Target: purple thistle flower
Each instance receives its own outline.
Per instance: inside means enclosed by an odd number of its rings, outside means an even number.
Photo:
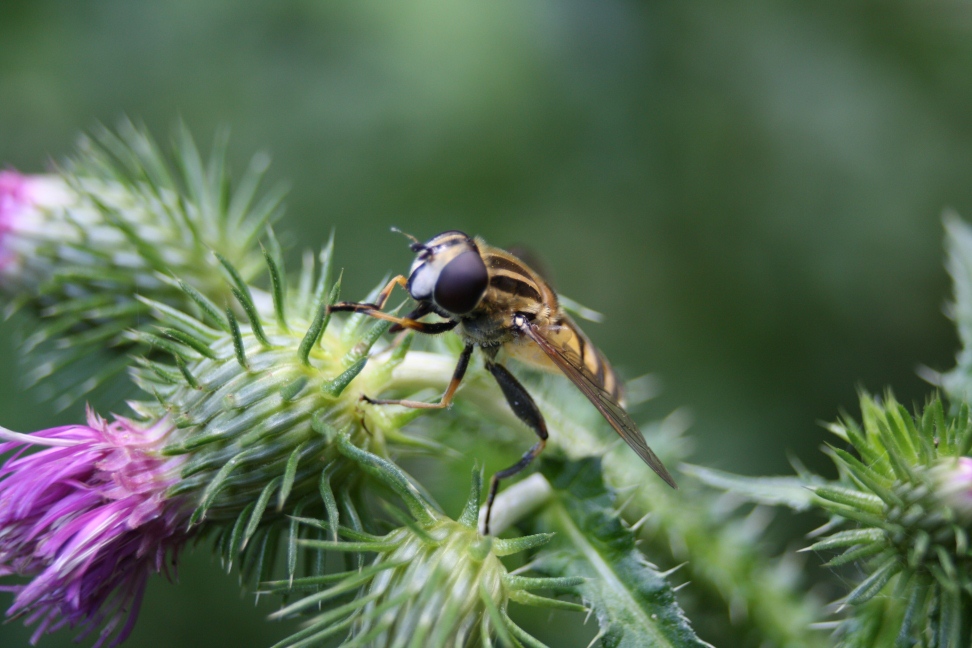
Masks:
[[[946,504],[964,522],[972,519],[972,458],[961,456],[963,457],[945,459],[936,467],[934,472],[936,479],[936,493],[940,501]]]
[[[174,569],[177,551],[189,537],[188,519],[191,512],[185,502],[166,498],[166,490],[177,481],[183,458],[162,457],[160,450],[173,426],[166,419],[144,428],[121,417],[110,423],[89,411],[87,425],[64,426],[26,435],[0,429],[0,454],[16,450],[0,468],[0,576],[23,575],[32,577],[30,583],[0,587],[16,594],[7,616],[25,617],[26,625],[38,624],[31,642],[66,625],[83,627],[82,636],[102,625],[96,647],[115,635],[110,645],[119,645],[132,630],[149,573],[169,573],[169,563]],[[30,455],[23,452],[31,445],[49,446]]]
[[[1,171],[0,176],[0,270],[10,261],[10,252],[4,248],[4,239],[12,229],[14,220],[24,209],[28,202],[26,195],[25,177],[15,171]]]
[[[13,170],[0,171],[0,273],[16,272],[23,256],[30,253],[35,244],[16,240],[18,234],[27,235],[28,239],[39,233],[50,234],[51,224],[44,213],[49,210],[57,210],[70,204],[75,200],[63,179],[55,175],[25,175]]]

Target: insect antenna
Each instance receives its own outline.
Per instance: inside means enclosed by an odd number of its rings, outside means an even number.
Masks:
[[[403,231],[396,227],[390,227],[391,231],[402,235],[409,239],[412,243],[411,242],[410,249],[414,252],[418,252],[426,249],[426,246],[415,237],[414,236]]]

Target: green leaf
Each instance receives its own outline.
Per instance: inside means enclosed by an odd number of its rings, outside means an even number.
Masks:
[[[521,604],[537,607],[543,607],[584,613],[588,612],[588,608],[576,603],[537,595],[524,591],[519,591],[515,590],[510,593],[510,599]]]
[[[499,556],[506,556],[536,548],[545,545],[552,539],[554,534],[550,533],[539,533],[510,539],[495,539],[493,542],[493,553]]]
[[[270,499],[274,491],[279,487],[281,479],[278,477],[270,481],[261,493],[251,514],[246,527],[243,540],[243,546],[245,547],[256,531],[261,521]]]
[[[840,448],[828,446],[828,450],[832,454],[832,458],[837,465],[845,470],[858,484],[870,490],[879,497],[889,506],[903,506],[903,501],[893,490],[894,481],[876,472],[848,452]]]
[[[339,452],[355,462],[367,473],[378,480],[398,495],[406,505],[413,517],[421,524],[429,524],[435,520],[436,514],[433,507],[402,469],[390,461],[357,447],[352,443],[348,434],[341,434],[337,439],[337,445]]]
[[[955,593],[942,593],[940,622],[939,620],[937,646],[959,646],[962,632],[963,619],[961,594]]]
[[[755,503],[776,506],[785,506],[799,512],[810,509],[814,501],[813,493],[808,487],[806,481],[799,477],[750,477],[690,464],[682,464],[682,472],[698,479],[708,486],[733,493]]]
[[[265,247],[261,246],[269,272],[271,281],[271,291],[276,318],[278,326],[284,331],[288,330],[285,311],[285,299],[286,289],[284,272],[275,255]]]
[[[368,357],[363,357],[333,379],[321,383],[321,391],[325,394],[332,398],[336,398],[340,396],[347,387],[360,373],[364,368],[368,360]]]
[[[226,322],[223,318],[220,310],[210,299],[188,284],[180,279],[177,283],[180,288],[192,302],[196,304],[203,313],[207,315],[207,319],[217,325],[225,332],[229,332]]]
[[[957,358],[957,364],[954,370],[943,376],[942,383],[945,390],[953,399],[967,403],[972,402],[972,227],[960,220],[956,214],[948,213],[945,217],[947,260],[946,265],[953,282],[954,297],[951,310],[963,347]]]
[[[594,611],[601,629],[601,645],[616,648],[707,646],[695,633],[675,599],[674,591],[663,575],[650,565],[636,547],[634,534],[622,524],[613,505],[613,493],[604,485],[599,458],[590,458],[575,462],[545,458],[543,472],[554,488],[554,496],[537,517],[531,531],[556,533],[554,540],[535,557],[535,570],[557,577],[584,578],[575,588]]]
[[[330,481],[331,474],[331,467],[329,464],[321,473],[319,485],[319,490],[325,509],[328,524],[330,528],[332,540],[337,541],[337,531],[340,519],[337,503]]]
[[[884,543],[880,542],[876,542],[852,548],[825,563],[824,566],[829,567],[834,567],[853,562],[862,561],[866,560],[883,552],[892,553]]]
[[[472,472],[472,481],[469,495],[465,505],[461,514],[457,521],[467,527],[474,528],[478,525],[482,486],[483,476],[483,471],[479,468],[474,468]]]
[[[298,348],[298,355],[303,365],[310,366],[309,357],[311,351],[316,344],[327,327],[330,319],[329,305],[335,302],[340,293],[341,285],[341,276],[335,283],[326,299],[322,298],[318,301],[316,312],[309,327]],[[305,275],[311,274],[305,271]]]
[[[298,466],[305,444],[302,444],[293,450],[287,462],[280,489],[278,492],[278,499],[277,506],[278,510],[282,510],[286,501],[289,496],[295,480]]]
[[[368,353],[373,346],[390,327],[392,322],[382,320],[378,320],[363,334],[357,344],[347,353],[342,362],[343,366],[349,366],[366,359]],[[396,314],[399,309],[390,310],[390,314]]]
[[[502,620],[510,634],[521,644],[526,648],[549,648],[548,646],[535,638],[524,630],[509,617],[505,610],[501,610]]]
[[[241,368],[248,369],[249,367],[246,356],[244,343],[238,321],[231,308],[226,308],[226,321],[233,340],[233,345],[236,359]]]
[[[841,486],[833,485],[815,486],[812,491],[820,498],[867,513],[880,516],[885,512],[885,504],[878,496]]]
[[[885,540],[886,534],[883,530],[877,529],[854,529],[836,533],[810,546],[807,550],[818,551],[823,551],[846,547],[861,544],[867,544],[881,542]]]
[[[215,359],[219,356],[210,348],[210,344],[207,341],[185,332],[169,328],[164,328],[159,330],[165,337],[169,339],[185,345],[206,358]]]
[[[901,570],[902,566],[899,562],[894,559],[889,559],[882,565],[859,584],[847,595],[846,599],[848,603],[858,605],[865,602],[878,594],[893,576]]]

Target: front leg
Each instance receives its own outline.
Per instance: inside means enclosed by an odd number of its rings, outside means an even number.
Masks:
[[[371,404],[380,405],[398,405],[418,409],[443,409],[450,405],[454,395],[462,380],[467,369],[475,345],[467,344],[461,354],[452,378],[445,392],[438,402],[431,403],[409,400],[388,400],[372,399],[362,394],[361,399]]]
[[[426,301],[420,301],[415,308],[404,316],[405,319],[417,321],[426,315],[430,314],[432,311],[431,305]],[[397,324],[393,324],[389,329],[389,333],[397,333],[403,331],[405,328]]]
[[[407,287],[407,278],[403,275],[398,275],[389,282],[382,290],[374,303],[338,302],[328,307],[328,312],[359,312],[374,318],[392,322],[399,329],[410,329],[429,334],[436,334],[448,331],[458,326],[458,320],[452,321],[427,323],[419,321],[410,316],[400,317],[381,312],[396,285]]]
[[[408,279],[403,275],[398,275],[390,280],[388,284],[382,289],[374,303],[338,302],[328,307],[330,311],[343,311],[366,312],[370,310],[380,311],[386,303],[396,285],[406,288]]]
[[[511,408],[518,418],[529,426],[539,436],[539,441],[515,464],[494,474],[491,479],[484,523],[484,535],[489,535],[489,525],[492,506],[501,480],[512,476],[522,471],[542,452],[545,447],[548,436],[546,425],[543,417],[535,402],[520,382],[502,365],[487,361],[486,367],[495,378]]]

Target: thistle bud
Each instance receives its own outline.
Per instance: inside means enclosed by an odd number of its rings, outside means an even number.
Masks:
[[[510,602],[586,612],[582,605],[532,594],[529,590],[548,589],[571,591],[585,579],[514,576],[509,573],[499,558],[543,546],[553,534],[540,534],[505,540],[481,535],[477,527],[482,475],[475,473],[470,496],[458,521],[450,519],[431,506],[397,467],[372,454],[348,446],[349,458],[400,496],[409,512],[387,508],[404,525],[383,536],[373,536],[345,528],[338,531],[347,541],[305,540],[300,543],[312,551],[371,552],[377,555],[368,566],[342,574],[268,583],[270,590],[318,590],[276,612],[274,618],[283,618],[313,610],[350,590],[360,588],[360,593],[353,601],[312,617],[304,629],[278,645],[314,645],[336,635],[347,634],[352,645],[385,646],[416,645],[436,647],[466,645],[470,639],[483,646],[492,646],[494,637],[501,638],[500,645],[543,645],[512,621],[506,611]],[[312,520],[301,522],[327,530],[328,525]]]
[[[218,139],[211,159],[204,163],[185,129],[178,131],[179,172],[174,171],[147,134],[126,122],[117,135],[106,130],[81,141],[78,153],[52,176],[28,176],[6,171],[0,178],[0,287],[10,302],[42,318],[25,343],[23,352],[44,351],[32,358],[29,385],[69,369],[84,376],[75,375],[71,393],[59,385],[54,390],[64,406],[129,364],[122,353],[132,351],[132,339],[126,332],[140,327],[146,308],[136,296],[146,296],[176,308],[191,309],[193,305],[170,279],[175,274],[217,303],[233,296],[221,277],[213,250],[232,263],[244,280],[251,278],[263,265],[257,242],[280,212],[280,192],[254,202],[255,193],[266,164],[265,156],[258,156],[233,192],[224,163],[225,141]],[[107,348],[114,351],[117,362],[84,363],[86,358]]]
[[[948,415],[940,399],[931,400],[922,411],[912,414],[889,394],[882,400],[861,396],[862,425],[850,420],[831,426],[831,431],[850,443],[853,452],[833,447],[832,457],[843,477],[838,481],[813,483],[816,504],[832,517],[824,536],[810,547],[817,551],[839,551],[827,564],[834,567],[856,563],[863,577],[843,599],[840,609],[850,608],[854,614],[840,626],[839,633],[850,634],[880,618],[883,625],[892,629],[902,643],[919,646],[928,636],[953,637],[959,630],[959,617],[939,614],[940,608],[959,609],[961,599],[972,589],[966,577],[972,558],[967,528],[962,519],[969,516],[972,460],[962,456],[972,444],[972,419],[966,406]]]

